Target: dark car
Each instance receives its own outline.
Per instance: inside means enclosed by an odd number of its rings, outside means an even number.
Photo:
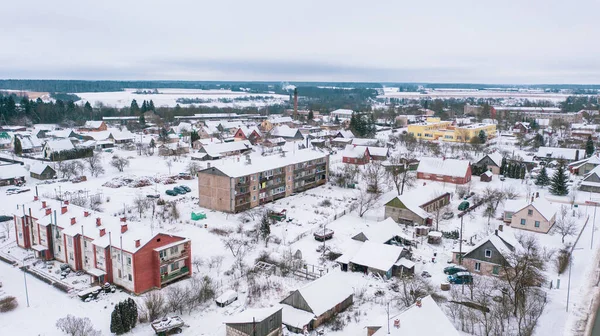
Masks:
[[[166,190],[165,193],[166,194],[170,196],[175,196],[179,194],[176,191],[169,189],[170,190]]]
[[[470,205],[470,203],[468,201],[464,201],[459,204],[458,209],[460,211],[464,211],[468,209]]]
[[[180,185],[179,188],[181,188],[185,190],[187,192],[191,192],[191,188],[188,188],[190,187],[184,185]]]
[[[472,283],[473,279],[471,274],[468,272],[458,272],[458,273],[451,275],[448,276],[448,282],[452,283],[453,284],[468,284]]]
[[[147,198],[151,198],[156,199],[160,198],[160,195],[158,194],[150,194],[146,195]]]
[[[173,190],[174,191],[179,194],[186,194],[187,192],[186,190],[178,186],[176,187],[174,187]]]
[[[450,265],[452,266],[445,267],[443,271],[445,274],[452,275],[461,272],[465,272],[468,270],[464,267],[455,265]]]

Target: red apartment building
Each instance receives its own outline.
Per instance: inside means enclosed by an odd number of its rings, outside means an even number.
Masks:
[[[143,227],[137,224],[134,230],[124,218],[119,219],[69,204],[68,201],[40,200],[35,196],[33,202],[20,206],[14,214],[14,221],[18,246],[33,250],[37,258],[44,260],[57,260],[67,264],[75,271],[83,270],[93,277],[93,282],[101,284],[108,282],[119,286],[132,293],[139,294],[154,288],[160,288],[180,278],[191,276],[191,241],[183,237],[163,233],[151,234]]]

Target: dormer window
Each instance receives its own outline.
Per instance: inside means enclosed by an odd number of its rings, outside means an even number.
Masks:
[[[487,258],[491,258],[492,256],[492,251],[488,249],[486,249],[485,252],[485,257]]]

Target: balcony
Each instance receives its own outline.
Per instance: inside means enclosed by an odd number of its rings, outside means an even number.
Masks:
[[[177,279],[188,275],[189,271],[188,266],[184,266],[179,269],[179,270],[163,275],[161,275],[161,285],[172,281]]]

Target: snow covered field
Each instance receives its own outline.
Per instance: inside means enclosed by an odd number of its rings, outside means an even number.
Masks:
[[[139,89],[127,89],[123,91],[111,92],[98,92],[76,93],[82,99],[78,103],[83,104],[88,101],[94,107],[98,102],[108,106],[120,108],[130,106],[134,98],[141,106],[142,100],[153,100],[155,107],[173,107],[177,105],[177,98],[193,99],[214,100],[212,102],[193,104],[178,104],[183,107],[191,105],[200,106],[237,107],[262,106],[280,104],[288,100],[289,96],[274,94],[253,94],[242,92],[236,92],[228,90],[206,90],[184,89],[158,89],[159,94],[140,94],[134,93]],[[231,99],[243,97],[252,97],[254,96],[268,97],[270,99],[227,102],[219,102],[218,99],[222,98]]]
[[[184,335],[224,335],[224,319],[247,308],[266,307],[277,303],[291,291],[309,282],[299,277],[275,275],[260,281],[268,281],[268,286],[259,297],[249,297],[246,279],[229,272],[236,260],[222,241],[223,235],[241,235],[255,226],[253,222],[241,224],[244,214],[228,214],[197,207],[198,184],[196,180],[178,180],[177,185],[183,184],[192,189],[191,193],[181,196],[166,196],[164,192],[173,185],[156,184],[140,188],[124,186],[116,189],[102,185],[121,176],[151,177],[172,176],[185,171],[190,160],[189,156],[167,159],[156,156],[138,156],[137,152],[116,149],[114,153],[101,153],[106,173],[96,178],[88,176],[88,181],[76,184],[69,182],[47,184],[28,178],[30,192],[9,196],[4,193],[6,187],[0,188],[0,214],[11,215],[19,204],[31,201],[36,190],[41,197],[82,194],[101,194],[104,201],[101,206],[104,212],[117,217],[125,213],[131,225],[142,226],[148,230],[163,231],[189,237],[192,241],[193,258],[222,258],[222,265],[209,268],[207,261],[195,277],[207,275],[216,280],[218,295],[231,288],[238,287],[239,300],[224,308],[218,308],[211,300],[195,311],[183,313],[182,317],[190,327],[184,330]],[[389,184],[386,191],[362,218],[353,210],[359,191],[328,184],[266,205],[269,209],[278,210],[286,209],[290,220],[271,225],[271,234],[279,240],[270,242],[267,247],[260,241],[245,253],[243,261],[251,267],[263,252],[276,261],[289,252],[301,251],[304,262],[328,272],[341,272],[335,262],[323,259],[320,250],[323,243],[314,240],[311,234],[325,227],[336,232],[333,238],[324,244],[333,251],[345,252],[352,249],[356,242],[350,238],[365,229],[374,228],[384,215],[383,205],[397,194]],[[56,320],[69,314],[90,318],[97,329],[109,336],[110,315],[114,304],[130,295],[120,292],[103,295],[93,302],[83,302],[74,295],[64,293],[29,275],[27,279],[30,307],[26,304],[23,274],[18,268],[0,262],[0,281],[4,284],[0,292],[18,297],[19,306],[14,312],[0,314],[1,334],[46,335],[64,335],[54,327]],[[536,330],[535,335],[569,335],[586,311],[596,270],[594,261],[599,247],[600,236],[590,245],[593,226],[592,219],[593,209],[583,204],[594,195],[579,192],[576,199],[577,209],[576,221],[579,229],[589,220],[577,243],[571,276],[570,311],[566,313],[567,273],[557,276],[551,261],[545,275],[555,284],[553,289],[545,288],[549,301]],[[398,295],[390,286],[392,282],[359,273],[345,272],[344,276],[357,293],[354,306],[342,316],[349,318],[343,331],[327,331],[327,335],[366,335],[365,324],[385,316],[387,303],[395,300]],[[426,270],[432,275],[430,280],[437,294],[448,297],[448,293],[440,291],[440,284],[447,279],[443,271],[458,244],[456,240],[444,239],[441,245],[431,245],[421,239],[413,251],[416,277]],[[495,176],[491,183],[482,183],[475,177],[469,188],[477,194],[483,194],[486,189],[515,189],[523,199],[528,192],[540,192],[540,197],[548,199],[557,208],[564,204],[569,207],[569,198],[550,196],[547,190],[517,179],[500,180]],[[134,198],[158,192],[165,200],[176,202],[181,217],[177,220],[161,221],[144,212],[140,219],[133,204]],[[498,219],[504,207],[500,204],[500,211],[489,221],[483,214],[484,206],[464,218],[463,226],[464,249],[493,232],[502,221]],[[413,190],[417,192],[449,192],[453,195],[450,207],[455,214],[460,200],[454,194],[458,187],[452,184],[419,180]],[[29,254],[14,245],[14,230],[8,239],[0,242],[0,252],[20,262]],[[545,248],[559,249],[562,245],[558,234],[534,234]],[[113,154],[129,158],[131,164],[122,174],[108,164]],[[460,229],[460,219],[456,217],[439,223],[441,232]],[[513,147],[508,139],[497,140],[499,149],[510,150],[525,157],[526,153]],[[152,335],[150,324],[139,324],[130,335]],[[207,219],[196,222],[190,220],[191,211],[206,211]],[[85,279],[72,277],[64,279],[79,288],[87,286]],[[341,165],[341,153],[330,158],[333,168]],[[238,158],[211,162],[212,166],[227,165]],[[505,226],[504,232],[522,234],[520,230]],[[184,280],[170,286],[186,285],[190,280]],[[391,312],[399,312],[401,307],[393,304]],[[577,236],[568,236],[566,242],[575,242]],[[377,137],[386,138],[389,133],[379,133]],[[557,279],[561,280],[560,289],[555,288]],[[31,323],[31,316],[39,316],[35,323]],[[292,153],[294,144],[287,144]]]
[[[459,89],[455,90],[435,90],[424,93],[416,92],[399,92],[397,88],[390,87],[388,88],[384,88],[384,94],[377,97],[380,98],[401,98],[412,99],[431,98],[435,99],[464,98],[485,98],[522,100],[526,99],[532,101],[547,100],[556,103],[564,101],[570,94],[538,92],[532,92],[528,91],[524,92],[497,91],[471,90],[463,90]]]

